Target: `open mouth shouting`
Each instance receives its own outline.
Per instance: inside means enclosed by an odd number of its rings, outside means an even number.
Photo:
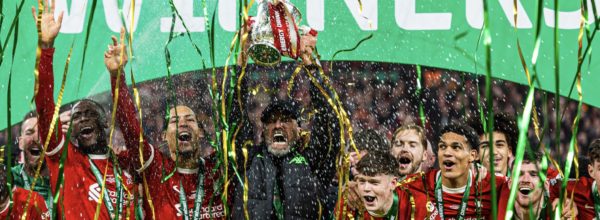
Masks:
[[[401,170],[406,170],[411,168],[412,162],[412,157],[411,157],[408,155],[401,155],[398,159],[399,165]]]
[[[39,157],[41,154],[42,149],[36,146],[37,147],[33,147],[29,149],[30,156],[31,155],[37,157]]]
[[[192,140],[192,136],[191,133],[190,133],[186,131],[182,132],[180,132],[177,138],[180,143],[186,143],[191,141]]]
[[[368,207],[376,206],[375,205],[376,197],[374,196],[363,196],[364,205]]]
[[[519,187],[519,193],[524,196],[528,196],[532,191],[533,193],[533,188],[532,188],[528,186],[523,186]]]
[[[273,142],[273,143],[280,144],[285,144],[287,143],[287,139],[284,134],[282,130],[275,130],[272,138]]]
[[[95,130],[95,128],[91,126],[86,126],[82,128],[81,128],[79,132],[79,136],[85,139],[90,139],[92,137]]]
[[[448,160],[444,160],[442,164],[444,169],[447,170],[452,170],[455,166],[456,163],[454,161]]]

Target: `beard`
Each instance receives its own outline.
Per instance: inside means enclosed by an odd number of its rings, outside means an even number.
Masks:
[[[270,144],[268,147],[268,152],[272,154],[277,157],[285,156],[286,155],[291,151],[291,147],[289,145],[287,148],[283,149],[273,149]]]

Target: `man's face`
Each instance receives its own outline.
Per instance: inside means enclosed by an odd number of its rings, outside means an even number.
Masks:
[[[592,160],[588,166],[588,172],[591,178],[592,177],[596,182],[596,183],[600,185],[600,159],[595,159],[597,160]]]
[[[440,168],[442,172],[442,177],[452,180],[468,177],[470,164],[475,158],[477,153],[475,149],[471,149],[465,136],[453,132],[449,132],[443,134],[438,145],[438,160],[440,163]]]
[[[177,106],[177,107],[170,109],[170,116],[167,129],[165,133],[165,137],[169,147],[172,156],[175,157],[178,149],[179,154],[190,155],[196,155],[200,149],[200,142],[204,137],[204,131],[200,128],[194,111],[190,108],[186,106]]]
[[[508,164],[510,159],[513,155],[507,141],[506,136],[502,133],[494,131],[492,135],[494,140],[494,150],[493,154],[494,158],[494,164],[496,173],[506,176],[508,171]],[[480,155],[480,159],[483,165],[489,170],[492,168],[490,168],[489,155],[490,155],[489,138],[487,134],[485,134],[480,136],[480,144],[479,146],[481,154]]]
[[[281,156],[285,155],[290,152],[291,148],[295,143],[298,138],[298,126],[297,121],[289,116],[276,113],[277,114],[269,118],[265,125],[264,138],[269,152],[276,156]]]
[[[38,119],[34,117],[25,120],[22,124],[21,131],[19,138],[19,147],[24,153],[25,158],[25,162],[27,166],[32,167],[36,166],[39,160],[42,151],[42,147],[39,139],[37,123]]]
[[[75,105],[72,111],[72,136],[78,146],[84,149],[98,145],[106,145],[106,139],[105,130],[108,126],[102,115],[102,111],[94,103],[87,101],[81,101]]]
[[[376,176],[368,176],[360,174],[355,177],[358,183],[358,193],[367,211],[378,214],[382,215],[387,213],[391,207],[390,204],[393,203],[393,196],[394,190],[396,186],[396,180],[394,176],[380,174]]]
[[[427,157],[425,149],[425,143],[421,143],[418,133],[413,129],[398,132],[394,138],[394,142],[392,143],[391,154],[398,160],[399,164],[399,171],[401,175],[405,176],[416,172],[420,170],[421,164]]]
[[[535,163],[527,162],[522,162],[521,168],[518,185],[518,191],[517,202],[520,206],[525,207],[529,207],[530,204],[534,204],[540,201],[542,194],[542,188],[537,186],[540,181],[540,177],[538,175],[539,170]]]

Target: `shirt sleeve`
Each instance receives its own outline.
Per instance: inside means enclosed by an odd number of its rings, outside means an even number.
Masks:
[[[151,164],[155,157],[159,156],[155,149],[144,139],[140,123],[138,119],[131,95],[127,86],[125,83],[125,76],[121,72],[118,81],[116,77],[111,77],[112,94],[113,98],[117,95],[116,122],[120,127],[124,137],[127,149],[118,155],[120,164],[125,167],[132,168],[140,172],[147,168]],[[141,162],[142,158],[140,158],[140,147],[143,157],[143,163]]]
[[[54,99],[54,86],[53,63],[53,55],[55,50],[53,47],[48,49],[42,49],[39,67],[38,82],[38,94],[35,96],[36,110],[38,114],[38,127],[42,143],[48,142],[48,146],[46,146],[46,154],[50,160],[58,160],[65,141],[64,136],[60,128],[61,126],[60,120],[57,119],[56,125],[52,131],[52,134],[49,136],[51,122],[56,106]]]

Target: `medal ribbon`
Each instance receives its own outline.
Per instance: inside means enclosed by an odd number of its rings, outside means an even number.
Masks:
[[[46,204],[50,214],[51,217],[52,215],[53,196],[53,195],[49,186],[47,186],[46,189],[46,193],[48,194],[48,198],[46,200]],[[24,167],[22,171],[21,169],[21,173],[23,178],[24,185],[25,187],[23,188],[33,190],[33,188],[31,188],[31,185],[28,177],[26,173],[25,172]]]
[[[194,204],[194,209],[192,219],[196,220],[200,219],[200,210],[201,210],[204,193],[203,185],[204,181],[204,177],[203,166],[199,168],[198,175],[198,184],[197,184],[195,197]],[[184,220],[190,220],[189,209],[187,205],[187,197],[182,183],[180,179],[180,184],[179,197]]]
[[[592,192],[594,200],[594,210],[596,217],[596,219],[600,219],[600,196],[598,192],[597,185],[596,181],[594,181],[592,187]]]
[[[395,220],[397,219],[398,211],[398,203],[399,203],[397,194],[394,190],[393,195],[393,203],[390,211],[386,214],[385,219],[391,220]]]
[[[109,196],[108,190],[104,190],[103,197],[104,202],[107,209],[111,218],[118,219],[120,214],[122,211],[122,205],[119,206],[116,213]],[[118,174],[116,166],[113,165],[113,173],[115,180],[116,189],[119,202],[116,204],[123,204],[123,186],[120,180],[117,176]],[[101,188],[105,188],[104,187],[102,175],[98,169],[90,158],[88,158],[90,165],[92,171],[97,180],[97,182]]]
[[[459,208],[459,214],[457,219],[459,220],[463,220],[465,216],[470,190],[471,178],[471,174],[469,174],[466,187]],[[436,181],[436,186],[435,190],[436,196],[436,202],[437,204],[440,217],[443,220],[444,218],[444,211],[442,194],[442,189],[441,172]]]

